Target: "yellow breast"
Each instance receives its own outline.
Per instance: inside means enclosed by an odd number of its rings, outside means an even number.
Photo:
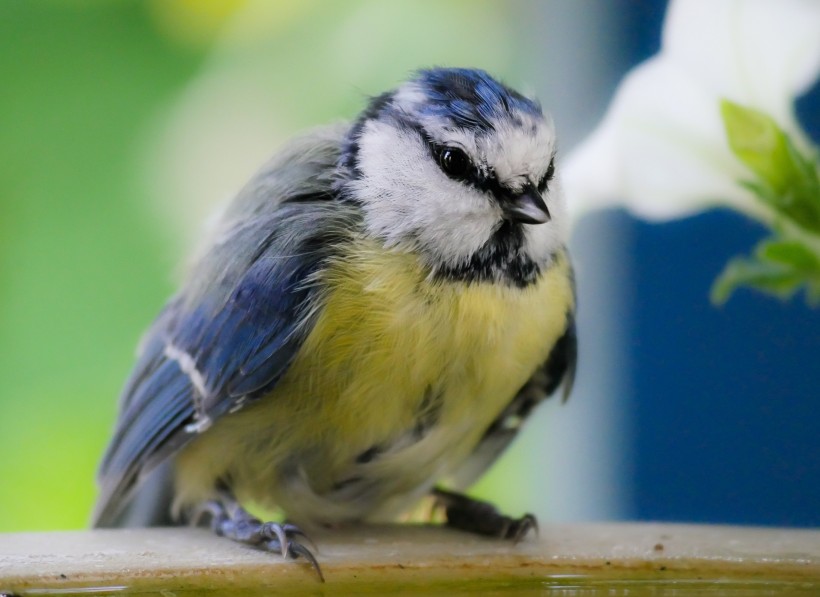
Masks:
[[[280,506],[287,512],[304,510],[309,500],[302,492],[286,488],[295,474],[316,495],[331,495],[350,475],[353,466],[367,450],[381,450],[380,458],[356,464],[355,475],[384,480],[384,487],[367,494],[372,501],[386,500],[395,494],[407,493],[452,471],[473,449],[486,429],[549,354],[550,349],[563,332],[573,300],[568,261],[562,255],[534,284],[523,289],[500,284],[431,280],[414,255],[388,251],[364,240],[322,273],[323,294],[314,325],[293,364],[271,394],[238,414],[224,418],[182,455],[186,469],[199,468],[185,476],[216,477],[228,470],[237,487],[255,501]],[[238,446],[230,455],[218,444]],[[207,472],[197,462],[210,462]]]

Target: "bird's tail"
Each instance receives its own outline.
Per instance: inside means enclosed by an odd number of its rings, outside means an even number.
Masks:
[[[172,526],[179,524],[171,517],[171,507],[174,495],[173,486],[172,464],[168,462],[154,469],[127,500],[113,499],[108,490],[103,486],[94,510],[91,523],[94,528],[110,528]]]

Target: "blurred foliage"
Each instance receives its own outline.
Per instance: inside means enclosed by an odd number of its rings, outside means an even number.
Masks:
[[[248,5],[248,0],[148,0],[147,7],[156,25],[163,35],[193,47],[206,47],[216,40],[224,28],[226,22]],[[286,4],[291,7],[298,7],[300,2],[277,2],[279,6]]]
[[[133,168],[133,141],[148,118],[195,72],[202,56],[170,42],[159,34],[141,2],[5,2],[0,4],[0,54],[3,58],[0,100],[0,326],[0,431],[3,441],[0,450],[0,531],[84,527],[95,491],[93,474],[115,414],[117,393],[130,367],[137,338],[169,292],[167,241],[145,208]]]
[[[253,0],[230,20],[209,55],[200,75],[190,82],[178,99],[158,120],[160,124],[145,157],[157,186],[158,208],[186,244],[195,241],[200,231],[199,224],[217,203],[232,195],[269,156],[272,149],[301,130],[356,115],[367,98],[397,84],[418,67],[436,65],[468,65],[484,68],[516,84],[521,73],[513,69],[531,63],[518,57],[514,20],[522,14],[522,3],[491,0],[420,0],[389,2],[370,0],[319,3]],[[184,3],[171,2],[166,9],[183,10]]]
[[[424,65],[458,63],[489,68],[509,78],[517,32],[506,3],[462,0],[387,3],[371,0],[332,3],[189,0],[54,2],[54,0],[0,2],[0,54],[3,58],[0,98],[0,313],[0,480],[0,531],[80,528],[86,525],[95,493],[94,472],[114,422],[117,395],[132,365],[136,341],[173,290],[172,275],[194,218],[184,200],[146,184],[146,168],[177,173],[184,169],[172,154],[161,153],[157,140],[179,115],[179,100],[214,71],[239,73],[273,94],[260,100],[287,125],[277,129],[286,136],[298,128],[356,114],[365,94],[378,92],[402,79],[409,70]],[[508,508],[528,507],[527,493],[510,465],[503,465],[477,489],[480,496],[502,487]],[[197,155],[197,131],[208,131],[210,112],[183,133],[180,153]],[[237,150],[233,147],[195,163],[191,177],[199,180]],[[163,208],[176,200],[182,205],[177,222]],[[222,113],[243,111],[241,106],[217,103]],[[272,151],[281,139],[270,136],[265,143]],[[220,143],[229,128],[213,132]],[[223,90],[231,83],[220,79],[216,85]]]
[[[789,298],[801,288],[805,288],[806,300],[814,306],[820,303],[820,184],[815,150],[811,150],[812,158],[802,155],[790,138],[771,117],[756,110],[723,100],[721,111],[731,149],[737,158],[755,175],[755,179],[741,183],[752,192],[754,197],[772,211],[773,217],[769,223],[774,236],[759,243],[751,257],[737,257],[731,260],[713,286],[712,297],[715,302],[724,303],[737,287],[747,286],[784,298]]]

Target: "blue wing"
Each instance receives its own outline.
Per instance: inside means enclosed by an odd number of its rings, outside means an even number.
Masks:
[[[101,467],[100,476],[103,493],[95,524],[104,526],[111,521],[141,479],[219,417],[265,394],[280,378],[296,354],[305,334],[311,329],[310,314],[318,289],[310,280],[327,260],[331,247],[339,246],[341,227],[336,206],[310,202],[284,204],[272,220],[259,222],[254,229],[242,229],[243,245],[264,232],[255,255],[239,268],[227,264],[228,270],[215,271],[212,265],[198,275],[210,279],[214,286],[196,290],[183,292],[168,304],[148,333],[140,360],[123,393],[118,425]],[[210,255],[207,264],[221,264],[219,256]],[[229,244],[218,247],[222,252],[237,249]]]
[[[356,225],[356,212],[334,200],[327,190],[338,145],[328,143],[324,152],[314,150],[304,162],[281,160],[252,181],[225,217],[215,240],[178,295],[169,302],[146,335],[138,363],[123,392],[117,426],[99,471],[101,491],[94,517],[95,526],[115,525],[140,483],[208,425],[225,414],[265,395],[283,375],[311,327],[311,308],[319,291],[314,274],[322,268],[330,254]],[[271,198],[272,190],[286,195],[284,201]],[[293,188],[307,189],[307,194],[286,193]]]

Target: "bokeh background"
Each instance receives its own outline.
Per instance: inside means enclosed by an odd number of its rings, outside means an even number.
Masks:
[[[95,494],[94,471],[114,421],[117,395],[131,367],[137,339],[174,288],[181,264],[208,216],[289,136],[306,127],[355,116],[367,96],[393,86],[419,65],[465,65],[486,68],[514,86],[538,95],[557,121],[563,155],[595,126],[623,72],[658,49],[665,2],[546,0],[423,0],[413,1],[119,0],[4,0],[0,10],[0,532],[85,527]],[[582,359],[576,391],[569,404],[545,406],[512,450],[475,489],[512,512],[530,510],[553,520],[645,519],[803,526],[820,525],[820,315],[796,301],[785,303],[744,291],[719,310],[708,302],[709,285],[730,256],[746,251],[764,232],[737,214],[714,212],[668,224],[645,224],[615,210],[587,215],[575,227],[572,243],[579,274]],[[799,102],[800,116],[815,139],[819,138],[817,89]]]

